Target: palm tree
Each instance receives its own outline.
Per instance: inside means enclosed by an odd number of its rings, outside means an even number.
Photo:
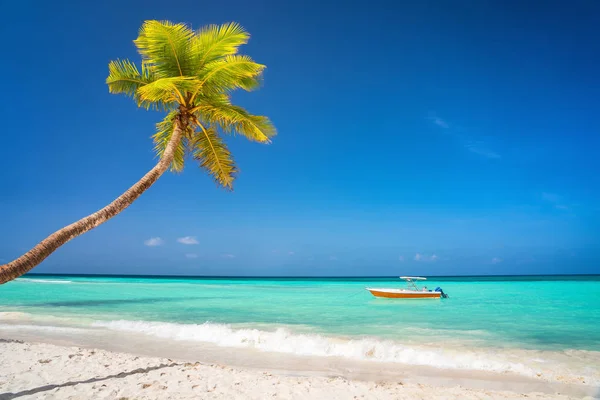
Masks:
[[[210,25],[196,32],[184,24],[150,20],[144,23],[134,43],[141,57],[140,68],[127,59],[109,62],[109,75],[106,80],[110,93],[124,94],[134,99],[139,107],[167,112],[166,116],[158,125],[153,138],[159,161],[151,170],[119,197],[102,209],[53,233],[19,258],[0,267],[0,284],[10,281],[28,272],[65,243],[105,222],[128,207],[168,169],[175,172],[182,172],[186,158],[192,158],[214,178],[218,185],[231,190],[237,171],[231,154],[220,135],[224,133],[238,133],[255,142],[268,143],[277,132],[267,117],[249,114],[246,110],[231,103],[229,93],[236,89],[252,90],[258,87],[265,66],[254,62],[250,57],[238,54],[238,48],[249,40],[249,35],[239,24]]]

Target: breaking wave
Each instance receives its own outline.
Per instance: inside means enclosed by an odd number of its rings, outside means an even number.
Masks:
[[[271,331],[252,329],[236,329],[226,325],[207,322],[203,324],[183,324],[160,322],[117,320],[119,321],[95,321],[92,326],[119,331],[145,334],[165,339],[199,341],[226,347],[249,348],[267,352],[276,352],[307,356],[341,357],[350,359],[385,362],[390,362],[450,369],[461,369],[478,370],[504,373],[509,372],[527,376],[538,376],[537,371],[521,363],[512,361],[495,352],[473,351],[463,348],[458,349],[438,348],[428,348],[420,346],[406,346],[392,341],[369,338],[351,339],[325,336],[314,334],[302,334],[294,333],[284,327]]]

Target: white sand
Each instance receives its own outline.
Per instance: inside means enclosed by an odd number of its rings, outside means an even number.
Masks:
[[[490,391],[460,387],[438,387],[416,383],[355,381],[337,377],[307,376],[294,376],[290,374],[261,372],[249,369],[233,368],[214,364],[210,365],[161,358],[141,357],[129,354],[40,343],[27,343],[11,341],[0,341],[0,400],[17,399],[179,399],[429,399],[569,399],[573,397],[556,394],[528,393],[522,394],[505,391]]]

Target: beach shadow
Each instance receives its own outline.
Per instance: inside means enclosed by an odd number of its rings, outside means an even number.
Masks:
[[[0,394],[0,400],[9,400],[24,396],[33,395],[42,392],[52,390],[57,388],[73,386],[80,384],[93,383],[116,378],[123,378],[132,375],[150,372],[156,370],[181,365],[177,363],[172,363],[170,364],[163,364],[146,368],[140,368],[130,371],[98,378],[91,378],[86,380],[72,381],[60,384],[51,384],[15,393],[12,392]]]

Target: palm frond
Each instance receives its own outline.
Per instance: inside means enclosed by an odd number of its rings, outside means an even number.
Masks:
[[[123,94],[133,97],[138,88],[151,82],[152,81],[150,73],[142,74],[140,72],[135,64],[127,59],[123,60],[119,60],[110,61],[108,66],[109,68],[109,74],[106,80],[110,93]]]
[[[218,135],[217,130],[213,127],[206,127],[201,124],[198,124],[200,131],[194,134],[195,141],[191,143],[192,149],[192,155],[199,163],[202,168],[206,169],[209,174],[215,179],[216,183],[224,187],[229,190],[233,190],[233,182],[237,173],[237,169],[231,154],[222,139]]]
[[[201,84],[195,77],[172,77],[170,78],[161,78],[149,84],[142,86],[137,90],[137,94],[141,100],[151,102],[156,102],[160,101],[165,102],[178,102],[185,105],[188,94],[198,90]]]
[[[202,98],[199,105],[192,110],[199,120],[205,121],[220,126],[225,132],[230,133],[232,132],[240,134],[251,140],[263,143],[269,143],[271,137],[276,136],[276,129],[267,117],[254,115],[247,112],[244,108],[237,106],[231,104],[226,96],[211,97]]]
[[[251,57],[243,55],[230,55],[207,64],[200,73],[199,78],[202,82],[202,91],[206,94],[224,93],[239,88],[249,91],[259,86],[260,77],[266,66],[254,62]]]
[[[161,78],[190,75],[194,73],[192,62],[194,58],[191,44],[191,40],[194,36],[194,32],[183,23],[175,24],[169,21],[162,21],[150,20],[145,22],[140,29],[138,38],[134,42],[143,60],[157,76]]]
[[[106,80],[110,93],[120,94],[124,94],[134,99],[139,107],[142,107],[147,109],[168,110],[173,108],[169,102],[161,101],[149,101],[141,99],[138,93],[138,89],[155,81],[156,77],[143,62],[141,66],[141,72],[134,63],[128,60],[115,60],[109,62],[109,75]]]
[[[179,112],[173,111],[167,115],[163,121],[159,122],[156,126],[157,131],[152,137],[155,145],[154,150],[158,157],[162,158],[165,150],[172,136],[174,127],[174,120]],[[182,139],[175,151],[173,160],[170,166],[170,170],[173,172],[179,172],[183,171],[186,153],[186,149],[189,137],[190,137],[190,131],[186,134],[184,134]]]
[[[196,59],[194,64],[198,72],[206,64],[224,56],[236,54],[240,46],[246,44],[250,36],[239,24],[233,22],[220,25],[208,25],[199,30],[192,41]]]

